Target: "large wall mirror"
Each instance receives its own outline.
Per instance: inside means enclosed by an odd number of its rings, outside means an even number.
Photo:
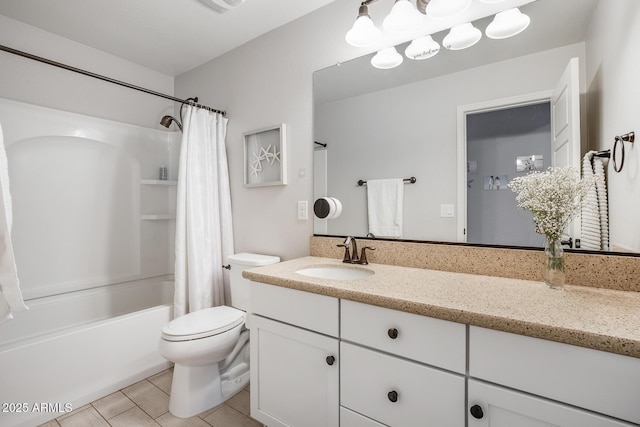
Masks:
[[[314,140],[318,142],[314,154],[314,197],[333,196],[343,203],[342,215],[332,220],[315,219],[314,234],[366,236],[368,232],[367,187],[358,185],[359,180],[416,177],[416,183],[404,185],[402,240],[461,242],[513,246],[542,247],[544,240],[535,234],[530,213],[517,209],[514,192],[504,189],[505,181],[528,172],[516,163],[530,160],[537,169],[551,167],[550,134],[548,117],[553,108],[548,99],[572,60],[578,67],[580,134],[576,155],[578,166],[587,150],[612,150],[615,136],[640,129],[640,107],[636,99],[640,91],[640,58],[640,3],[636,0],[539,0],[520,7],[532,19],[529,28],[517,36],[502,40],[482,39],[477,45],[462,51],[441,50],[435,57],[420,61],[405,59],[401,66],[383,71],[370,66],[371,54],[314,72]],[[625,167],[619,174],[607,165],[610,251],[633,253],[640,252],[640,166],[637,146],[625,142]],[[484,209],[498,206],[516,216],[516,231],[505,231],[505,219]],[[489,176],[498,177],[502,189],[487,188]],[[514,129],[519,122],[533,136],[523,138]],[[483,31],[491,20],[487,18],[473,23]],[[515,116],[515,109],[529,110],[526,117]],[[494,152],[478,144],[492,141]],[[432,35],[441,44],[445,32]],[[498,106],[511,104],[512,112]]]

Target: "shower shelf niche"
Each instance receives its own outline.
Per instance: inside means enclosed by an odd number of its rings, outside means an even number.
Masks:
[[[141,215],[141,219],[144,220],[171,220],[176,218],[176,215],[168,214],[144,214],[146,215]]]
[[[142,179],[141,182],[142,185],[154,185],[171,186],[175,186],[177,185],[177,181],[172,180],[168,180],[148,179]]]
[[[144,192],[145,195],[143,205],[145,205],[149,208],[153,206],[150,213],[145,213],[140,216],[141,220],[148,221],[160,221],[175,220],[177,216],[173,213],[167,213],[163,205],[167,204],[175,204],[175,189],[177,186],[177,180],[140,179],[140,184],[150,189]],[[166,188],[166,190],[161,190],[161,188]],[[157,190],[151,190],[155,187]],[[156,191],[161,191],[160,193],[156,193]]]

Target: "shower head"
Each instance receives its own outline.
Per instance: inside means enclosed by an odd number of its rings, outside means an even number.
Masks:
[[[175,122],[181,132],[183,130],[181,124],[178,120],[173,117],[169,115],[164,115],[166,116],[163,116],[160,122],[161,125],[167,128],[169,128],[172,122]]]

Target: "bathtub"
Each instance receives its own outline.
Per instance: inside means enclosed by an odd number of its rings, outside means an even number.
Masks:
[[[0,326],[0,425],[15,427],[36,426],[170,367],[170,363],[160,356],[158,350],[161,328],[171,319],[172,309],[170,303],[174,284],[168,280],[152,280],[148,279],[28,301],[29,311],[16,313],[16,319]]]

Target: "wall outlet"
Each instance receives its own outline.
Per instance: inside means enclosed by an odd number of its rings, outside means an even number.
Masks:
[[[298,201],[297,204],[297,216],[298,220],[308,220],[308,202],[306,201]]]
[[[440,209],[441,207],[441,210],[440,217],[445,218],[451,218],[455,217],[455,206],[452,204],[441,204]]]

